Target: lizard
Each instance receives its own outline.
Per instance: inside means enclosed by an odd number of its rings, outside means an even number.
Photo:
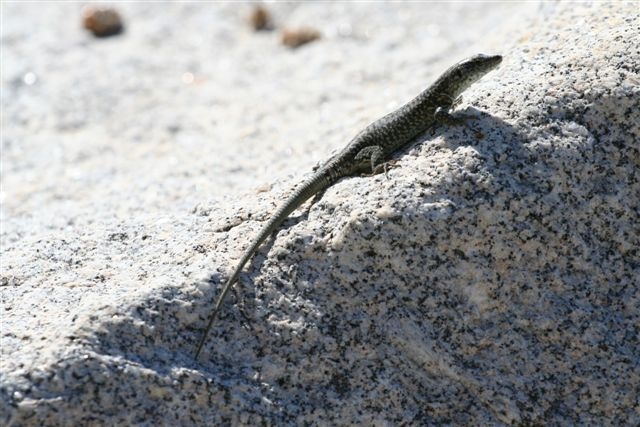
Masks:
[[[456,121],[451,112],[457,104],[463,91],[500,64],[502,60],[501,55],[490,55],[478,54],[457,63],[450,67],[432,84],[411,101],[367,126],[352,139],[346,147],[320,165],[310,177],[295,189],[291,195],[273,214],[250,244],[224,285],[209,316],[207,325],[201,337],[194,358],[198,359],[209,332],[229,290],[236,281],[245,265],[253,256],[266,238],[278,229],[288,216],[310,198],[319,195],[342,178],[367,173],[379,173],[383,168],[386,174],[386,163],[396,151],[404,147],[429,128],[439,123],[451,123]]]

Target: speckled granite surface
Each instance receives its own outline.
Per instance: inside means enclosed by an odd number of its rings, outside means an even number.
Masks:
[[[242,21],[247,9],[228,6],[122,4],[125,34],[97,42],[63,19],[77,13],[77,6],[3,4],[2,235],[0,422],[10,425],[637,425],[640,421],[640,183],[640,18],[634,3],[579,5],[519,5],[499,11],[483,5],[434,8],[337,4],[273,5],[278,25],[313,22],[323,33],[323,39],[293,52],[279,46],[276,33],[252,34]],[[452,62],[477,51],[504,54],[504,64],[467,93],[461,108],[474,117],[467,126],[429,131],[401,157],[388,176],[344,179],[308,210],[297,213],[262,251],[241,278],[198,363],[191,356],[218,286],[268,212],[310,168],[367,123],[413,96]]]

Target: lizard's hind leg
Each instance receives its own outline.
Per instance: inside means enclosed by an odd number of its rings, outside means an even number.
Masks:
[[[365,163],[370,162],[371,172],[372,175],[380,173],[379,168],[383,165],[384,155],[384,151],[381,146],[375,145],[365,147],[358,152],[354,159],[358,163],[367,164]]]
[[[371,171],[370,175],[375,175],[383,172],[388,179],[387,171],[397,162],[393,160],[384,161],[384,150],[379,146],[369,146],[364,148],[356,155],[355,160],[361,162],[369,162],[371,167]]]

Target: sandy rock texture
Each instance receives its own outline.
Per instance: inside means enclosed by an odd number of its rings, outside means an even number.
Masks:
[[[634,2],[554,5],[311,3],[268,4],[274,30],[254,32],[247,21],[252,4],[117,4],[125,31],[99,40],[82,28],[80,4],[2,3],[2,166],[0,422],[5,425],[631,425],[640,424],[640,31],[640,15]],[[198,361],[192,355],[221,284],[269,213],[317,163],[345,144],[363,126],[411,99],[452,63],[477,52],[503,54],[503,64],[466,92],[458,110],[469,117],[465,126],[432,128],[400,154],[388,175],[346,178],[327,191],[320,201],[295,213],[246,268],[223,310]],[[295,50],[281,45],[280,30],[310,26],[322,37]]]

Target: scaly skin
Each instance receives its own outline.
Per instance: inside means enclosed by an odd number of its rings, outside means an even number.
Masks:
[[[446,122],[457,98],[471,85],[500,64],[502,57],[498,55],[489,56],[480,54],[459,62],[448,69],[433,84],[404,106],[374,122],[361,131],[344,149],[327,161],[285,201],[252,241],[224,286],[210,315],[206,329],[202,336],[195,354],[196,360],[200,354],[214,320],[228,292],[237,279],[241,271],[267,237],[276,230],[292,212],[313,196],[322,192],[342,178],[369,172],[375,173],[391,157],[393,153],[407,145],[427,129],[439,122]]]

